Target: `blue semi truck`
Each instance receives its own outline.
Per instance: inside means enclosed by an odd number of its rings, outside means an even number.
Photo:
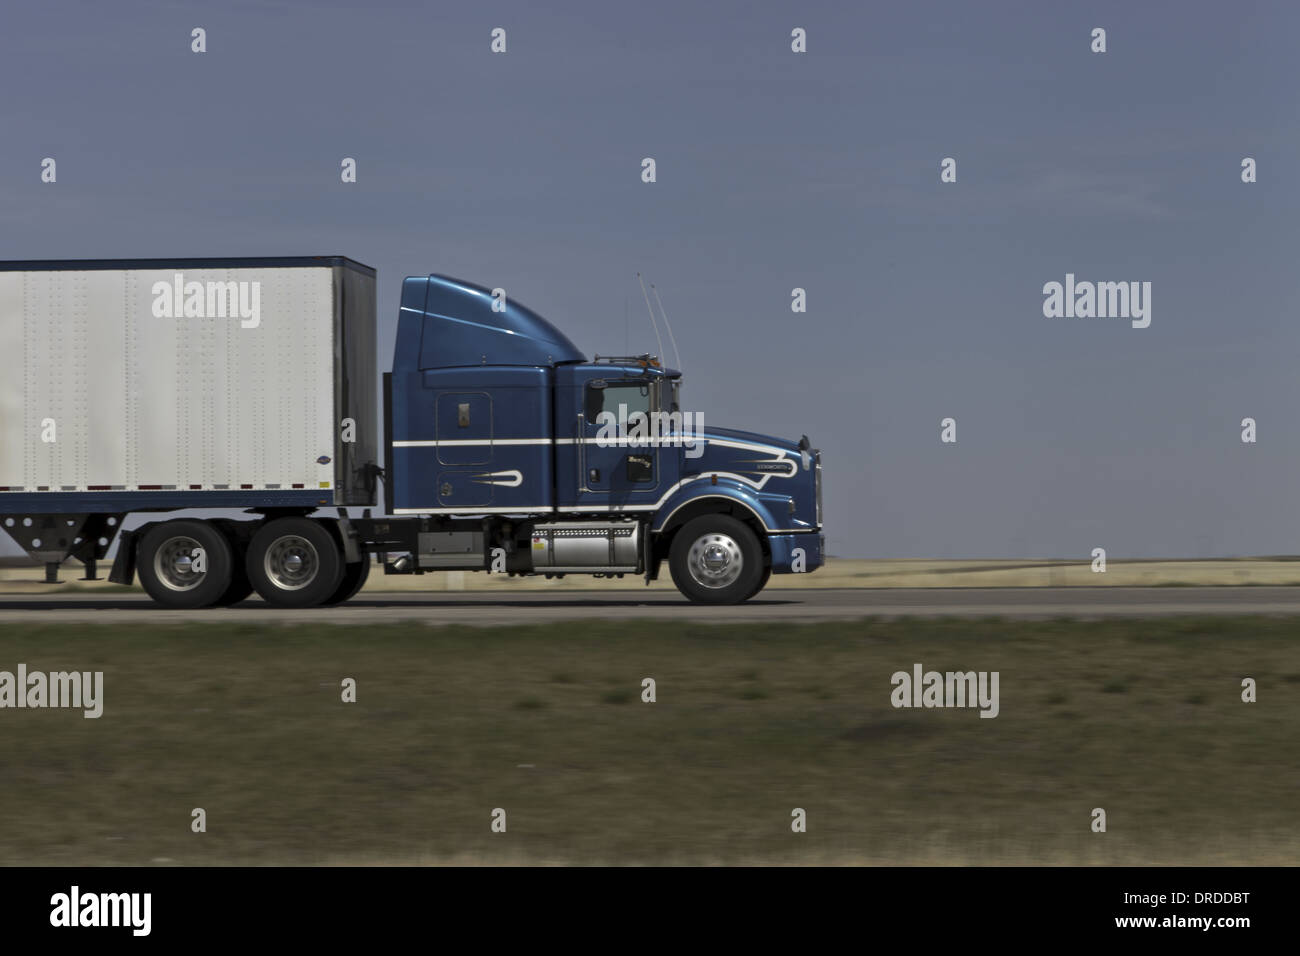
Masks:
[[[345,257],[285,259],[87,260],[0,263],[0,526],[52,573],[70,556],[85,562],[88,578],[118,539],[110,580],[129,584],[136,575],[155,602],[179,609],[231,604],[256,592],[269,603],[289,607],[338,604],[361,589],[377,554],[386,574],[455,570],[520,575],[658,576],[666,562],[681,594],[698,603],[739,603],[759,593],[772,573],[811,572],[823,564],[821,457],[805,437],[795,441],[714,426],[681,405],[681,375],[649,355],[587,358],[558,328],[504,293],[437,274],[404,279],[392,369],[376,380],[375,271]],[[162,516],[122,531],[126,515],[204,508],[200,515]],[[373,515],[382,487],[387,515]]]

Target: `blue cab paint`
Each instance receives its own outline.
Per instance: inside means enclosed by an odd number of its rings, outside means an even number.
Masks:
[[[491,291],[441,274],[405,279],[392,374],[392,459],[396,513],[449,514],[474,512],[608,516],[612,514],[643,516],[653,533],[669,532],[678,518],[717,503],[762,529],[773,572],[813,571],[823,563],[818,489],[820,456],[794,441],[704,424],[693,447],[661,440],[642,447],[609,447],[599,442],[599,426],[586,415],[587,386],[600,381],[605,395],[616,401],[622,393],[649,410],[667,411],[679,373],[648,362],[589,361],[568,338],[545,319],[508,297],[495,309]],[[802,562],[790,557],[801,548]],[[640,459],[630,470],[628,457]]]

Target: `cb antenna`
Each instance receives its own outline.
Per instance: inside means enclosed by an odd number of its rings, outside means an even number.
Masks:
[[[663,357],[662,339],[661,339],[653,310],[651,309],[649,300],[645,285],[640,273],[638,271],[637,276],[647,307],[655,333],[658,345],[659,353],[659,358]]]
[[[657,288],[653,282],[650,287],[654,294],[656,303],[658,306],[670,338],[670,342],[674,350],[677,371],[684,371],[680,361],[680,357],[666,312],[663,308]]]

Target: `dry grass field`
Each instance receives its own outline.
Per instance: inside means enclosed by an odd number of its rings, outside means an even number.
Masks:
[[[830,559],[825,567],[809,575],[783,575],[774,577],[769,586],[781,588],[1016,587],[1189,586],[1300,585],[1300,558],[1263,557],[1229,559],[1109,561],[1106,573],[1092,573],[1090,560],[971,560],[967,561]],[[383,575],[376,566],[365,588],[368,593],[394,591],[589,590],[645,590],[644,580],[633,576],[610,581],[576,574],[556,581],[538,577],[506,578],[479,572],[437,572],[420,575]],[[61,568],[59,584],[45,585],[43,568],[11,562],[0,566],[0,595],[117,588],[103,581],[87,582],[79,580],[84,570],[74,561]],[[655,589],[674,589],[665,568],[660,579],[649,586]],[[108,574],[107,564],[100,568],[101,577]]]
[[[1100,622],[917,620],[745,626],[591,621],[509,628],[432,627],[415,623],[367,628],[210,624],[25,628],[0,640],[0,670],[76,668],[104,672],[103,717],[91,720],[72,710],[4,710],[0,747],[0,864],[455,863],[865,863],[1295,864],[1300,861],[1300,657],[1296,618],[1243,617]],[[895,709],[890,675],[917,662],[928,668],[1000,672],[1000,715],[983,720],[975,709]],[[1259,703],[1241,702],[1243,676],[1258,680]],[[207,833],[191,833],[191,810],[207,810]],[[348,676],[357,683],[356,703],[342,703],[340,686]],[[1095,806],[1109,814],[1106,834],[1089,828]],[[792,809],[807,811],[807,833],[791,833]],[[507,812],[507,832],[489,830],[495,807]],[[646,677],[656,680],[656,702],[641,700]]]

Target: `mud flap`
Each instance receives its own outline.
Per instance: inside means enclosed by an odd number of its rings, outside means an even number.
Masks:
[[[354,564],[370,556],[362,551],[359,543],[360,539],[357,531],[350,521],[344,509],[339,509],[339,516],[336,520],[339,534],[341,541],[345,563]]]
[[[654,540],[655,536],[650,530],[650,526],[648,522],[644,527],[644,534],[642,550],[642,558],[646,587],[658,577],[660,561],[655,558]]]
[[[141,528],[129,531],[123,528],[118,535],[118,551],[108,578],[111,583],[126,585],[131,585],[134,579],[136,564],[136,554],[135,539],[140,532],[147,529],[147,525]]]

